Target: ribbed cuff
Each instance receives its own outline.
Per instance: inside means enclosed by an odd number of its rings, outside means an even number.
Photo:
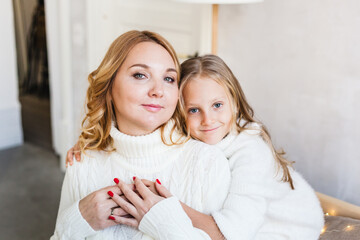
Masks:
[[[213,212],[211,215],[215,221],[219,229],[224,237],[229,240],[230,239],[234,239],[230,237],[232,236],[231,227],[233,225],[229,224],[226,220],[227,220],[219,211],[217,212]]]
[[[156,239],[160,239],[160,236],[168,235],[169,233],[183,229],[182,225],[186,225],[190,224],[192,226],[191,220],[187,216],[183,209],[182,209],[181,205],[179,201],[176,197],[171,197],[161,201],[152,207],[149,212],[145,214],[139,225],[139,230],[143,232]],[[167,228],[161,227],[165,225],[169,226]],[[159,229],[162,229],[160,234]],[[166,229],[167,233],[163,231]]]
[[[63,212],[61,217],[63,225],[61,231],[64,235],[70,239],[83,239],[87,237],[96,233],[96,231],[89,225],[87,221],[83,218],[79,209],[79,201],[77,201],[70,207]]]

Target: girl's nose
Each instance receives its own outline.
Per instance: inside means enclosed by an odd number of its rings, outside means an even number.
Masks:
[[[210,114],[207,112],[203,112],[202,119],[202,125],[209,125],[213,123],[213,118],[212,118],[211,114]]]

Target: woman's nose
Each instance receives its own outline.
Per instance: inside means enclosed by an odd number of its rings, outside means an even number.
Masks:
[[[149,91],[149,96],[152,97],[163,97],[164,93],[164,88],[162,82],[163,81],[155,80],[154,80],[150,90]]]

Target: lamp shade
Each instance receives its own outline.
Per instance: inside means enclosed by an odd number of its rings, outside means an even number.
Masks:
[[[235,4],[248,3],[252,3],[261,2],[264,0],[172,0],[172,1],[188,3],[208,4]]]

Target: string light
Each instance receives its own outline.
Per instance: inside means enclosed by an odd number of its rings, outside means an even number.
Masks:
[[[334,232],[349,232],[353,230],[357,227],[360,227],[360,223],[358,224],[346,225],[343,229],[343,230],[336,229],[329,231],[327,231],[328,226],[326,225],[325,224],[321,231],[321,235]],[[333,214],[329,214],[328,212],[323,215],[327,216],[334,216]],[[332,210],[331,213],[335,213],[335,210]]]
[[[346,226],[345,230],[347,231],[351,231],[353,228],[353,226],[349,225],[347,226]]]

